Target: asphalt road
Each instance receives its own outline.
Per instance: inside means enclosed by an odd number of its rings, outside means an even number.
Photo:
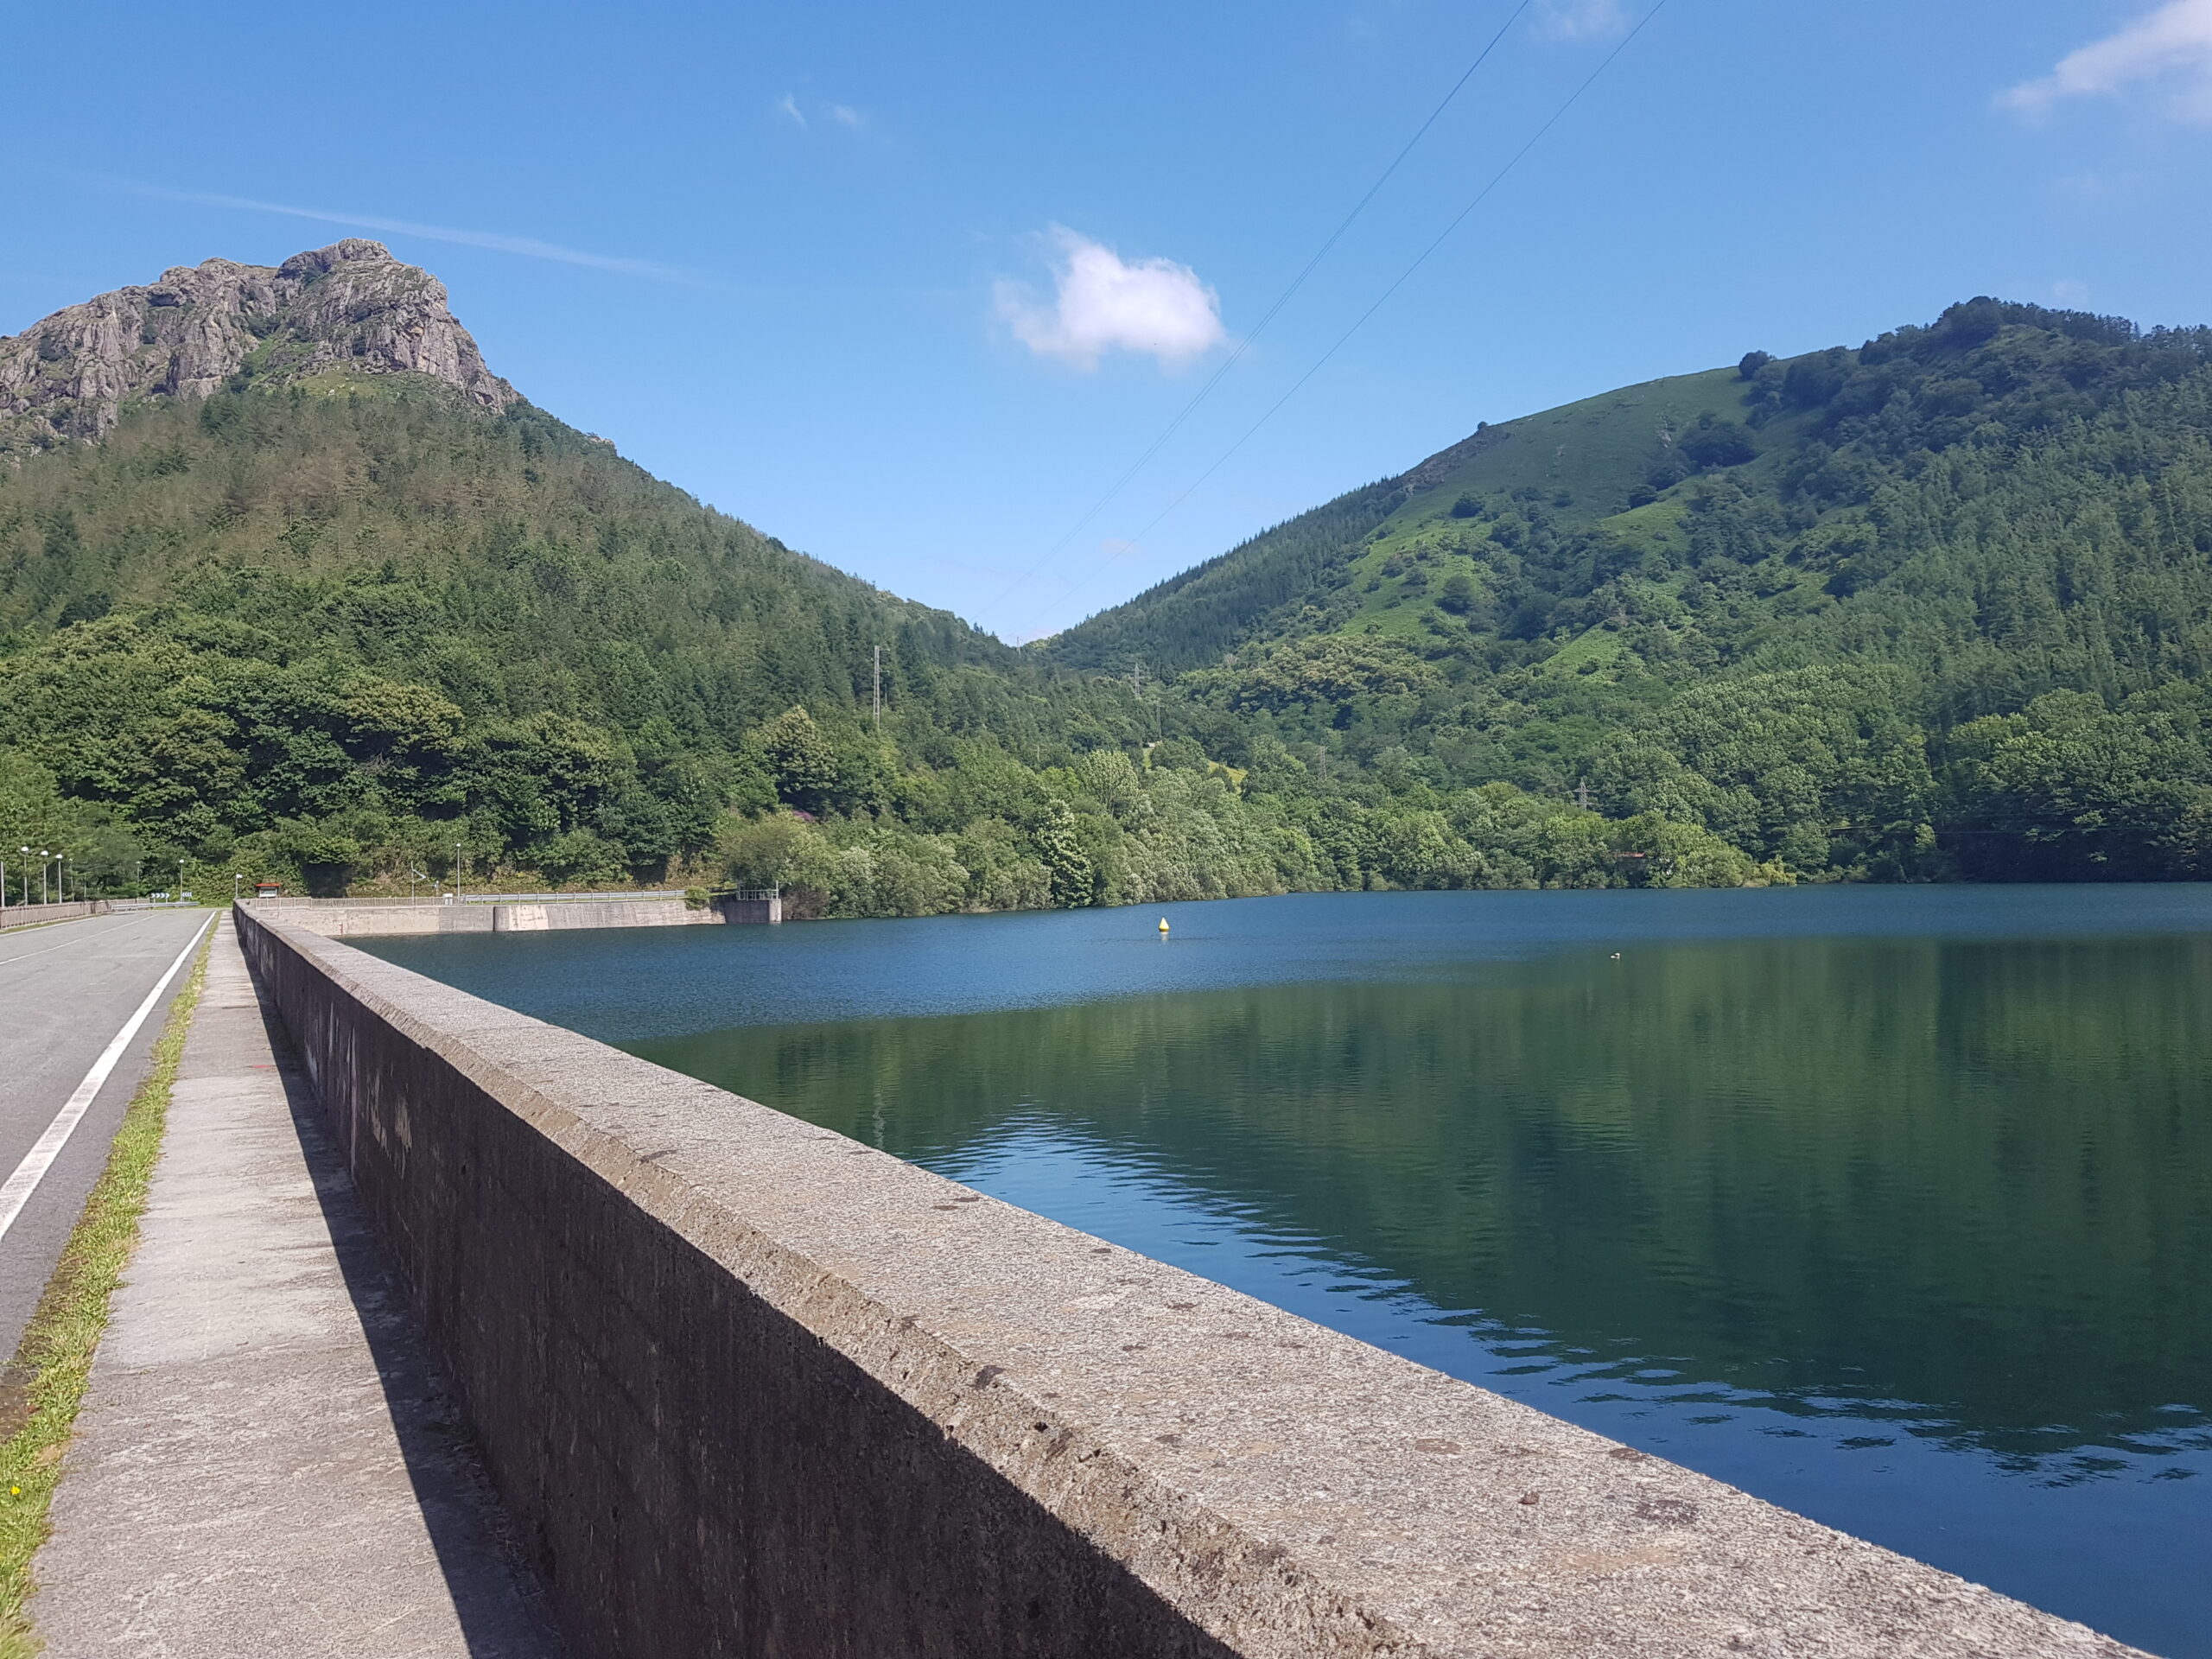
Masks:
[[[210,912],[194,909],[117,913],[0,934],[0,1182],[11,1176]],[[0,1358],[12,1353],[101,1167],[126,1105],[144,1077],[170,1001],[188,977],[180,972],[121,1057],[71,1138],[0,1243]]]

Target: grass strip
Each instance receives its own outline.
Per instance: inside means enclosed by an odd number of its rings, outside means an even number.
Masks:
[[[204,984],[212,928],[153,1047],[150,1071],[127,1108],[102,1174],[92,1189],[12,1358],[0,1379],[0,1659],[28,1659],[41,1645],[26,1617],[32,1558],[48,1534],[48,1510],[66,1447],[86,1391],[94,1353],[108,1321],[111,1295],[132,1254],[188,1025]]]

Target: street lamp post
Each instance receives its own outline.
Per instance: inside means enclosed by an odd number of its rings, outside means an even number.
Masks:
[[[183,871],[186,861],[181,858],[177,861],[178,875],[176,884],[176,896],[173,902],[181,905],[183,890]]]
[[[234,906],[238,903],[239,896],[239,884],[242,879],[242,872],[233,871],[233,902]]]

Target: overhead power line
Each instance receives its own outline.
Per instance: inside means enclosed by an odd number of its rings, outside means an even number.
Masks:
[[[1380,175],[1230,354],[1147,447],[1065,533],[992,601],[991,610],[1002,605],[1076,537],[1123,490],[1167,442],[1250,349],[1255,341],[1299,290],[1430,130],[1535,0],[1519,0],[1519,3]]]
[[[1657,0],[1654,5],[1510,158],[1389,286],[1314,362],[1251,426],[1128,541],[1140,543],[1249,442],[1338,353],[1429,259],[1580,100],[1665,7],[1669,0]],[[1084,570],[1052,596],[1056,601],[1068,597],[1097,576],[1096,569]]]

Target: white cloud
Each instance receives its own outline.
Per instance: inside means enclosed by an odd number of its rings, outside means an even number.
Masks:
[[[826,106],[826,113],[834,120],[849,128],[858,130],[865,124],[865,118],[862,113],[851,106],[837,104],[832,104]]]
[[[1045,238],[1053,251],[1057,292],[1052,303],[1043,303],[1026,284],[1001,280],[995,288],[995,308],[1021,342],[1037,355],[1057,358],[1088,372],[1110,350],[1153,354],[1164,367],[1179,367],[1224,341],[1217,296],[1189,267],[1159,257],[1127,264],[1112,249],[1057,226]]]
[[[2212,0],[2170,0],[2156,10],[2112,35],[2082,47],[2062,59],[2050,75],[2017,86],[2000,96],[1999,105],[2031,115],[2044,114],[2062,99],[2090,96],[2118,96],[2148,83],[2163,83],[2172,88],[2167,105],[2170,112],[2185,120],[2212,123]]]
[[[2075,279],[2062,279],[2052,285],[2051,292],[2054,299],[2063,305],[2078,307],[2086,304],[2091,297],[2091,289],[2086,283]]]
[[[802,130],[807,130],[810,124],[798,105],[793,94],[786,93],[775,106],[778,111],[790,119]]]
[[[1539,33],[1548,39],[1577,41],[1608,38],[1622,32],[1629,24],[1620,0],[1539,0],[1535,18]]]
[[[1109,537],[1100,540],[1097,551],[1103,556],[1109,559],[1120,559],[1140,556],[1144,551],[1141,543],[1120,538]]]

